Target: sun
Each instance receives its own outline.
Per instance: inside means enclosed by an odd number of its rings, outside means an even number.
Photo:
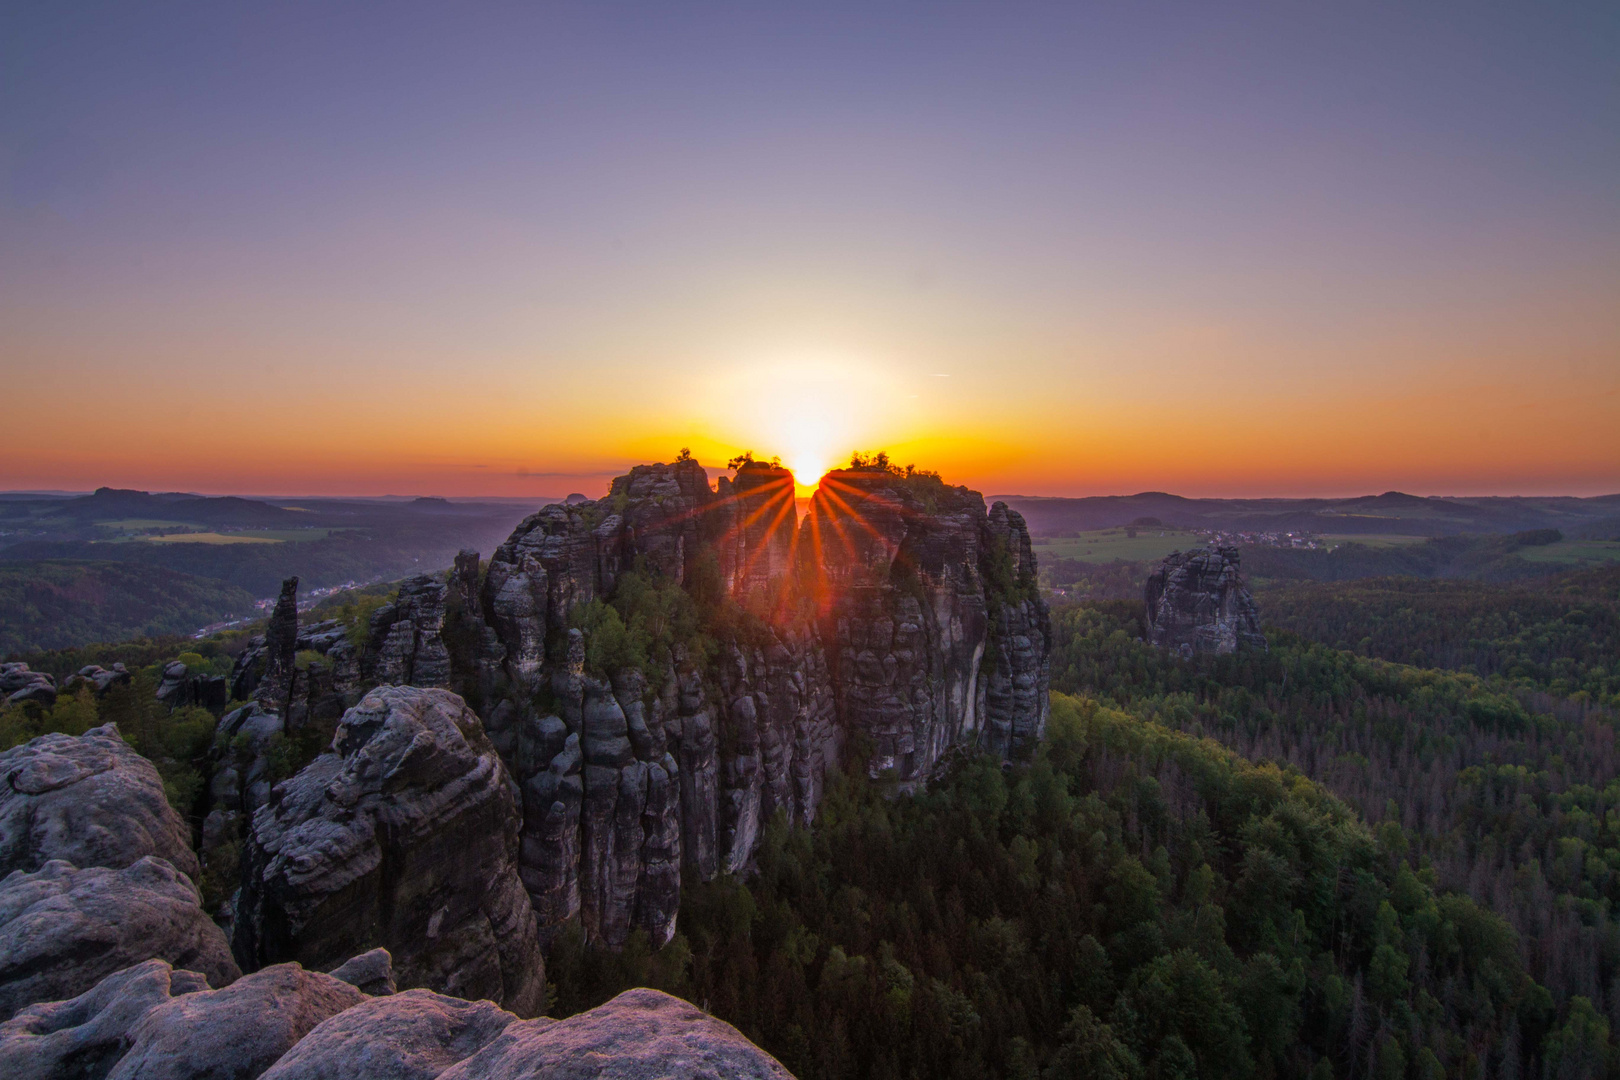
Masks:
[[[823,454],[811,452],[797,451],[785,462],[795,478],[795,495],[800,498],[806,498],[812,495],[818,487],[821,477],[828,471]]]

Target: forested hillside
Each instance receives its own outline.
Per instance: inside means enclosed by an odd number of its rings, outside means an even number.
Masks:
[[[1468,581],[1426,581],[1399,577],[1350,583],[1292,583],[1263,591],[1263,609],[1267,623],[1325,644],[1400,663],[1446,668],[1505,679],[1515,686],[1620,709],[1620,566],[1571,573],[1544,581],[1507,586]]]
[[[964,758],[923,796],[894,800],[863,779],[837,781],[814,830],[789,831],[778,820],[760,851],[758,875],[689,889],[683,900],[680,938],[662,953],[588,954],[569,941],[552,955],[559,1015],[588,1007],[626,985],[649,981],[693,997],[778,1055],[803,1080],[838,1077],[1047,1077],[1051,1078],[1345,1076],[1533,1075],[1538,1065],[1603,1054],[1604,1022],[1579,1010],[1559,1027],[1548,995],[1523,972],[1510,927],[1466,897],[1436,893],[1429,871],[1415,872],[1403,861],[1398,833],[1375,836],[1344,803],[1295,773],[1245,761],[1228,750],[1093,701],[1054,694],[1050,736],[1032,764],[1007,770],[986,759]]]
[[[235,585],[162,567],[120,562],[49,561],[22,563],[0,562],[0,657],[28,649],[55,649],[97,641],[113,641],[140,636],[187,633],[212,622],[253,614],[254,595]]]
[[[1613,713],[1469,675],[1371,660],[1286,634],[1274,635],[1271,653],[1177,661],[1142,643],[1139,605],[1123,603],[1068,607],[1054,612],[1053,688],[1089,693],[1170,727],[1217,739],[1249,759],[1283,762],[1318,780],[1352,804],[1411,864],[1432,866],[1439,886],[1466,892],[1508,919],[1520,935],[1524,962],[1566,1013],[1581,996],[1613,1019],[1620,1014],[1620,929],[1610,912],[1620,895],[1620,788]]]

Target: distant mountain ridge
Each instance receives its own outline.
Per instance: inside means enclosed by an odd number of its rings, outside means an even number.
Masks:
[[[992,496],[1023,514],[1032,535],[1051,535],[1128,525],[1142,518],[1155,518],[1167,526],[1252,532],[1310,532],[1322,534],[1388,534],[1422,536],[1505,533],[1555,527],[1573,535],[1620,534],[1620,494],[1591,497],[1423,497],[1392,491],[1381,494],[1341,499],[1307,498],[1214,499],[1185,497],[1163,492],[1145,492],[1130,496],[1054,497],[1011,495]]]

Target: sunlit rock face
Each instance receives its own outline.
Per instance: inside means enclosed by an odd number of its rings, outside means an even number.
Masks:
[[[1145,586],[1145,600],[1150,642],[1183,655],[1232,653],[1240,648],[1268,649],[1260,627],[1255,603],[1240,574],[1240,552],[1234,547],[1171,554],[1149,578]]]
[[[1044,732],[1050,632],[1024,522],[999,503],[988,512],[979,493],[882,468],[828,473],[800,522],[790,471],[751,461],[713,488],[697,462],[637,467],[614,482],[607,498],[547,506],[521,523],[491,558],[474,597],[471,555],[464,552],[451,587],[466,648],[452,656],[452,684],[493,688],[481,709],[487,730],[522,792],[520,874],[535,908],[543,944],[576,918],[590,940],[617,947],[640,929],[656,947],[673,937],[681,881],[746,869],[768,822],[778,813],[801,826],[814,820],[830,764],[858,752],[856,765],[905,789],[921,786],[953,745],[973,745],[1011,756]],[[628,660],[605,640],[598,600],[623,604],[620,582],[678,584],[701,625],[682,630],[655,655]],[[630,619],[630,637],[671,616],[656,605]]]

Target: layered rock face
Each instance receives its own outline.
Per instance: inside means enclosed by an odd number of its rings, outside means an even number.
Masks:
[[[122,869],[149,855],[158,856],[194,880],[200,872],[186,825],[168,803],[157,768],[124,743],[115,726],[108,723],[77,737],[52,733],[0,754],[0,876],[15,870],[35,871],[53,859],[64,860],[80,868],[99,866]]]
[[[268,802],[257,810],[243,856],[242,890],[236,909],[234,950],[246,969],[291,959],[320,968],[378,944],[391,950],[399,985],[493,999],[523,1016],[536,1014],[543,1000],[544,972],[531,906],[516,869],[520,819],[512,780],[479,721],[458,696],[444,690],[380,686],[343,716],[329,752],[272,791]]]
[[[1039,738],[1045,729],[1050,635],[1047,614],[1034,585],[1034,560],[1022,518],[998,502],[988,515],[977,492],[876,470],[841,470],[825,475],[812,503],[799,548],[802,578],[816,582],[817,617],[843,724],[870,737],[875,749],[868,768],[875,775],[890,768],[905,786],[921,782],[951,745],[974,741],[1004,755]]]
[[[95,986],[104,976],[153,957],[205,974],[213,985],[224,986],[240,976],[223,933],[204,913],[196,886],[168,862],[148,856],[121,870],[99,867],[77,868],[64,860],[52,860],[35,873],[13,872],[0,881],[0,1019],[7,1019],[25,1005],[74,996]]]
[[[1145,598],[1150,643],[1184,655],[1232,653],[1240,648],[1268,649],[1260,627],[1256,606],[1239,573],[1240,551],[1234,547],[1171,554],[1146,581]]]
[[[477,556],[464,551],[450,585],[458,623],[453,682],[483,695],[485,726],[522,791],[521,872],[547,942],[569,920],[579,918],[589,939],[617,947],[638,927],[658,946],[672,937],[682,874],[699,881],[749,864],[766,821],[778,811],[800,825],[814,820],[826,772],[854,734],[872,749],[865,766],[907,788],[921,785],[952,745],[971,744],[1008,756],[1038,739],[1045,729],[1050,637],[1046,611],[1034,588],[1034,559],[1023,520],[1000,503],[987,512],[978,493],[882,468],[830,473],[799,523],[788,470],[751,461],[713,490],[696,461],[638,467],[614,482],[608,498],[548,506],[525,520],[492,556],[475,595]],[[641,611],[618,590],[633,570],[639,590],[673,583],[708,617],[707,630],[653,650],[644,660],[586,660],[594,644],[580,620],[593,600],[624,607],[628,633],[656,637],[677,613],[661,600]]]

